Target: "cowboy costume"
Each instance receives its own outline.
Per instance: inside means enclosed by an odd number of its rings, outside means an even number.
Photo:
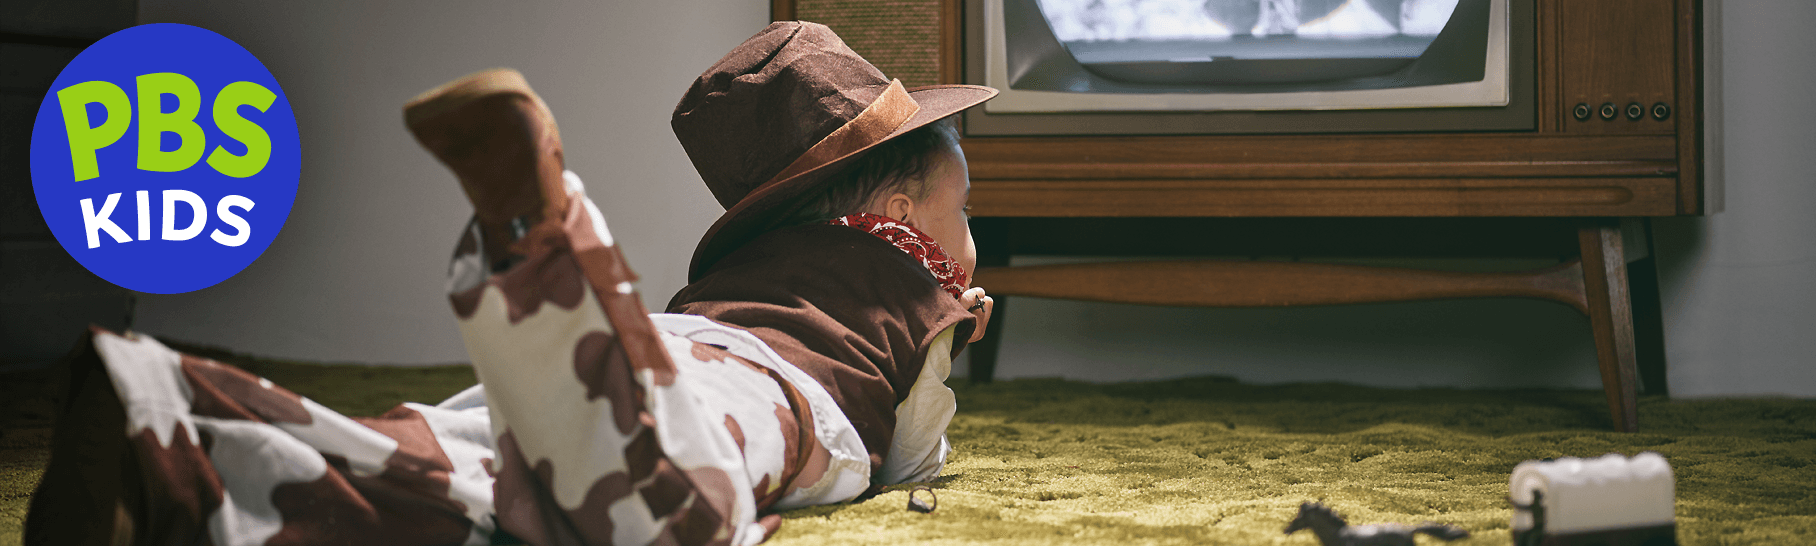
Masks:
[[[438,405],[405,404],[378,418],[348,418],[238,369],[174,352],[148,336],[93,331],[72,372],[69,410],[60,418],[51,461],[27,519],[26,543],[407,544],[485,544],[513,538],[535,544],[756,544],[776,531],[781,509],[851,500],[878,485],[932,479],[951,450],[943,434],[955,406],[943,382],[978,321],[955,297],[967,276],[926,234],[893,219],[863,213],[811,225],[779,225],[802,198],[839,181],[839,172],[878,145],[989,99],[994,89],[957,85],[907,89],[879,73],[821,24],[779,21],[743,43],[696,80],[673,114],[674,131],[713,194],[727,209],[695,249],[688,280],[663,314],[648,314],[631,284],[635,278],[578,177],[563,166],[559,131],[545,105],[513,70],[479,72],[426,92],[405,106],[406,124],[421,144],[454,172],[475,210],[449,266],[448,294],[481,384]]]

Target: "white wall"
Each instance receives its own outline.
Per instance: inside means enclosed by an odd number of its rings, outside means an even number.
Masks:
[[[1707,86],[1718,92],[1721,138],[1719,175],[1724,181],[1725,211],[1706,218],[1669,219],[1656,224],[1660,253],[1670,381],[1674,394],[1697,396],[1772,394],[1816,397],[1816,110],[1808,99],[1816,84],[1816,33],[1816,3],[1799,0],[1742,0],[1719,2],[1720,42],[1709,62],[1719,62],[1720,83]]]
[[[136,326],[146,332],[263,355],[317,360],[415,364],[467,361],[441,286],[448,257],[470,210],[451,175],[414,142],[402,125],[401,105],[422,90],[479,69],[501,66],[518,68],[554,111],[562,130],[569,167],[584,178],[643,281],[639,286],[657,309],[684,284],[686,264],[695,242],[721,211],[704,188],[668,127],[669,112],[696,75],[767,22],[767,2],[708,0],[525,3],[441,0],[252,2],[213,0],[141,0],[141,22],[188,22],[234,39],[263,61],[283,87],[298,117],[304,157],[298,195],[288,223],[263,256],[239,275],[212,288],[176,296],[142,296]]]
[[[304,176],[292,218],[264,257],[234,279],[194,294],[142,298],[139,329],[268,356],[404,364],[466,360],[440,289],[445,258],[468,209],[450,176],[412,141],[401,125],[399,106],[416,92],[473,70],[506,65],[523,70],[561,122],[571,168],[584,176],[640,274],[645,298],[658,308],[681,285],[693,242],[719,212],[666,127],[667,114],[693,77],[765,22],[767,2],[689,0],[601,3],[543,3],[512,9],[475,1],[241,3],[141,0],[143,22],[191,22],[233,38],[264,60],[290,96],[303,132]],[[1727,156],[1709,177],[1725,181],[1726,211],[1710,217],[1660,220],[1655,226],[1664,297],[1671,387],[1677,395],[1816,394],[1816,186],[1816,112],[1804,98],[1816,85],[1816,64],[1804,59],[1816,46],[1816,4],[1796,0],[1708,2],[1720,14],[1721,42],[1711,56],[1712,128]],[[1013,303],[998,377],[1058,375],[1091,380],[1124,380],[1221,373],[1252,382],[1341,381],[1379,385],[1600,387],[1586,319],[1559,304],[1521,300],[1444,301],[1319,308],[1252,310],[1171,309],[1023,299]]]

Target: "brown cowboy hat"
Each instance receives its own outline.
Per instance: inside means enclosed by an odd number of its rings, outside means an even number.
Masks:
[[[994,88],[971,85],[939,85],[905,89],[858,55],[825,25],[807,22],[775,22],[731,51],[696,80],[678,104],[671,119],[672,128],[714,197],[727,209],[698,243],[689,270],[689,282],[697,281],[717,261],[764,232],[784,226],[774,225],[798,204],[799,198],[827,185],[850,163],[881,143],[980,103],[998,94]]]

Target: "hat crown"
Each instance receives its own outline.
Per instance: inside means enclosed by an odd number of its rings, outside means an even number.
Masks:
[[[673,130],[716,200],[728,209],[792,163],[814,145],[856,117],[890,86],[890,81],[823,24],[790,21],[773,23],[740,45],[699,76],[676,107],[670,122]]]

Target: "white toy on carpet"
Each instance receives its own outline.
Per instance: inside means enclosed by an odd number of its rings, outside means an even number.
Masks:
[[[1615,452],[1591,460],[1569,457],[1552,460],[1523,462],[1515,467],[1510,482],[1510,499],[1515,508],[1512,525],[1515,545],[1629,544],[1640,545],[1675,545],[1674,479],[1670,466],[1660,454],[1644,452],[1629,459]]]

